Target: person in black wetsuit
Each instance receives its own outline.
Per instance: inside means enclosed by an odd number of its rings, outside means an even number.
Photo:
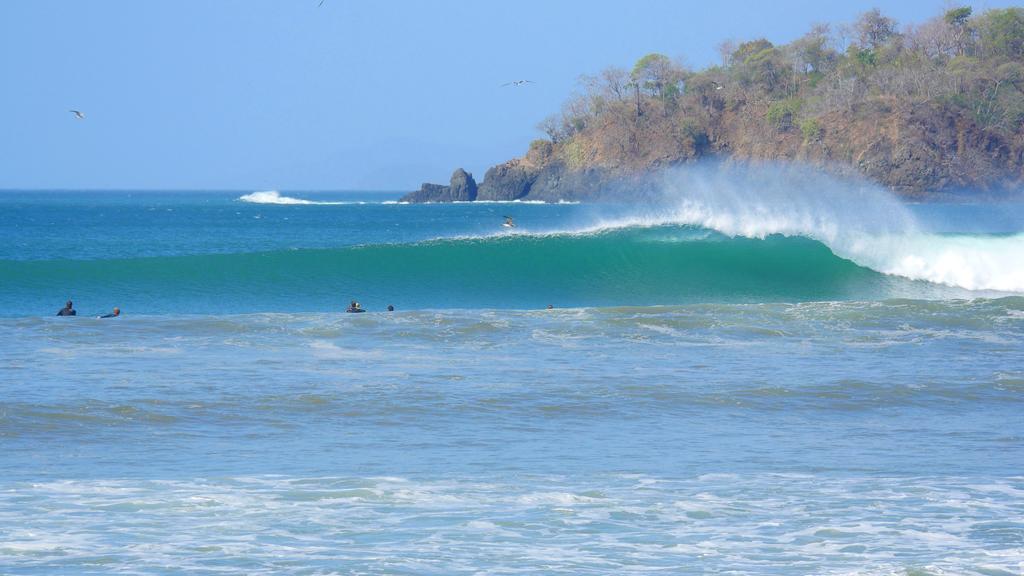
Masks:
[[[348,313],[361,313],[366,311],[361,308],[358,302],[353,300],[350,304],[349,308],[345,311]]]
[[[71,300],[67,300],[65,307],[58,311],[57,316],[76,316],[77,314],[76,310],[73,308],[73,304]]]
[[[111,313],[104,315],[98,316],[98,318],[114,318],[119,316],[120,314],[120,310],[118,307],[114,307],[112,313]]]

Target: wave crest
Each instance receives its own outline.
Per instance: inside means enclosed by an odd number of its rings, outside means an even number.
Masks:
[[[809,238],[824,243],[835,255],[885,274],[977,291],[1024,292],[1024,235],[948,235],[928,230],[901,201],[887,191],[863,181],[838,179],[807,167],[791,165],[742,165],[738,166],[692,167],[664,172],[659,188],[663,194],[659,206],[622,218],[600,221],[581,232],[622,228],[673,225],[699,226],[728,236],[762,239],[774,235]]]
[[[354,202],[330,201],[314,201],[286,196],[282,196],[278,191],[260,191],[240,196],[237,200],[245,202],[259,204],[292,205],[338,205],[351,204]]]

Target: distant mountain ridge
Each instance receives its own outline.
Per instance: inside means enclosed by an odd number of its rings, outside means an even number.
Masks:
[[[798,161],[830,171],[866,177],[907,197],[922,198],[957,190],[989,191],[1019,186],[1024,180],[1024,8],[993,9],[976,16],[970,7],[958,7],[917,25],[898,30],[896,22],[873,9],[852,24],[835,27],[820,25],[790,44],[776,46],[764,39],[719,45],[723,64],[694,73],[660,54],[646,54],[630,71],[614,68],[581,79],[581,90],[539,126],[548,138],[534,141],[526,155],[489,168],[480,187],[465,171],[452,186],[427,185],[404,199],[415,202],[462,200],[593,200],[620,193],[652,171],[708,158],[730,161]]]

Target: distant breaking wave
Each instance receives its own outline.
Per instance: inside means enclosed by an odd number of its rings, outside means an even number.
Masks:
[[[259,204],[294,205],[334,205],[357,204],[361,202],[325,201],[313,201],[281,195],[278,191],[260,191],[241,196],[237,199],[244,202]]]
[[[240,196],[239,201],[257,204],[292,205],[338,205],[361,204],[369,204],[373,202],[349,201],[315,201],[281,195],[279,191],[260,191]],[[553,204],[566,205],[579,204],[578,201],[561,200],[557,202],[550,202],[542,200],[528,200],[519,199],[503,201],[495,200],[457,201],[452,204],[534,204],[538,205]],[[408,202],[396,201],[384,201],[380,204],[408,204]]]

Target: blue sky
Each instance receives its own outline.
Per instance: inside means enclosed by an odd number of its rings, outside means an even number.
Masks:
[[[904,24],[920,22],[949,6],[945,0],[852,2],[778,0],[774,2],[594,1],[394,1],[295,0],[4,0],[0,5],[0,189],[60,189],[407,190],[424,181],[446,182],[452,170],[461,165],[481,179],[487,167],[523,153],[530,140],[541,136],[535,125],[562,106],[580,76],[612,65],[628,67],[643,54],[657,50],[699,69],[717,61],[716,45],[723,40],[765,37],[780,44],[800,36],[815,22],[841,23],[874,6]],[[536,82],[519,88],[500,85],[523,77]],[[974,5],[976,11],[1013,4],[992,1]],[[77,122],[67,110],[83,110],[88,118]]]

